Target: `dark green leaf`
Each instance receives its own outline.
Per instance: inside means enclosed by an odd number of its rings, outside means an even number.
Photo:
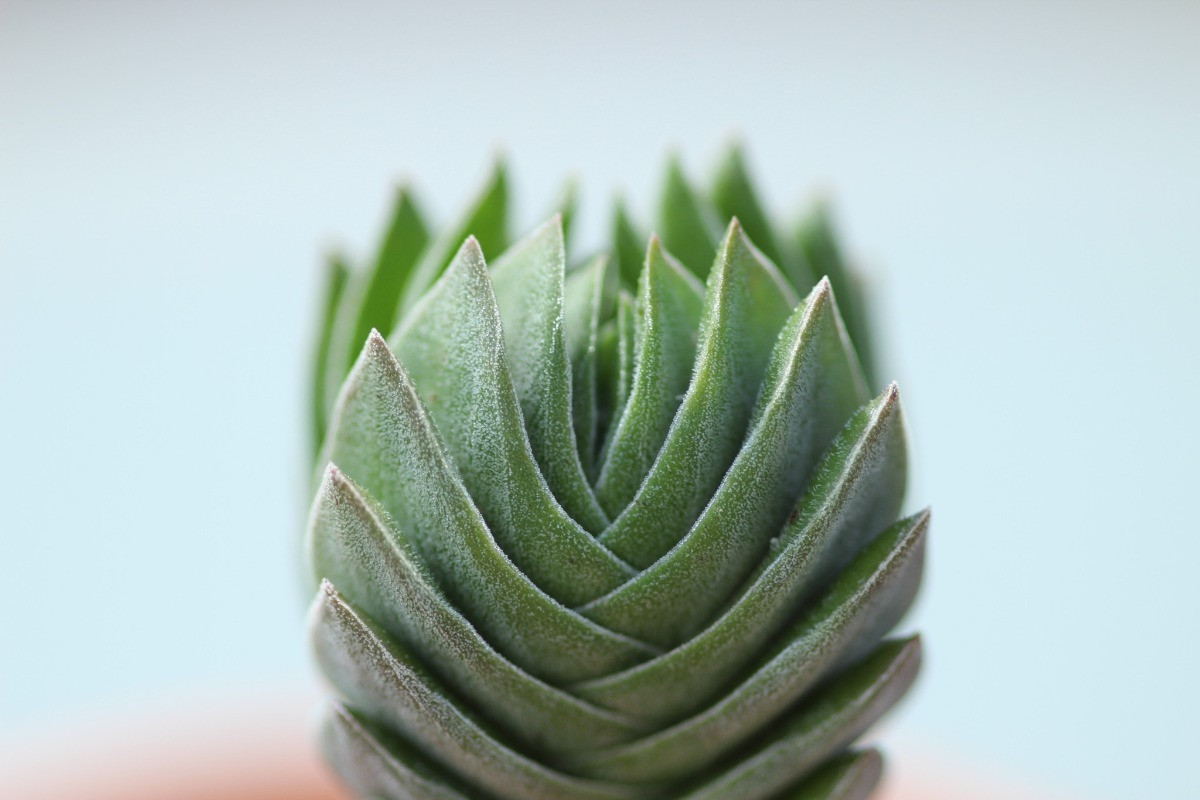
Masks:
[[[823,766],[798,786],[779,796],[776,800],[867,800],[881,779],[883,772],[883,760],[877,750],[870,749],[863,751],[852,751],[832,758]]]
[[[614,202],[614,213],[612,227],[612,241],[613,257],[617,263],[619,276],[627,287],[634,287],[637,283],[643,264],[644,249],[642,243],[646,240],[637,230],[630,219],[623,200],[619,198]]]
[[[604,283],[616,272],[607,256],[598,256],[567,275],[564,292],[564,329],[567,353],[572,370],[572,413],[576,445],[582,465],[589,478],[594,477],[598,431],[598,371],[597,366],[600,317]]]
[[[618,292],[616,307],[616,318],[610,321],[613,325],[601,327],[598,365],[599,371],[600,395],[603,401],[601,419],[605,426],[603,442],[598,459],[602,463],[610,446],[617,420],[621,418],[632,387],[636,346],[637,315],[635,302],[630,294],[623,289]]]
[[[394,208],[383,243],[370,271],[365,275],[357,312],[349,342],[347,365],[352,364],[372,328],[389,333],[395,325],[397,308],[402,294],[429,240],[429,235],[409,186],[402,186],[398,192]]]
[[[839,298],[843,316],[849,333],[858,353],[865,372],[873,386],[876,379],[873,349],[867,324],[867,311],[864,306],[865,298],[860,283],[845,263],[835,235],[828,206],[823,202],[818,204],[801,225],[797,235],[798,246],[811,270],[818,276],[824,275],[829,278]]]
[[[665,247],[690,269],[702,279],[706,278],[714,262],[720,234],[720,225],[712,211],[690,185],[677,158],[672,156],[668,162],[659,208],[658,231]]]
[[[400,319],[404,318],[426,291],[439,278],[467,237],[474,237],[482,251],[495,255],[506,249],[509,243],[508,222],[509,194],[506,165],[499,158],[494,164],[490,175],[481,191],[462,217],[436,238],[419,262],[406,286],[400,302]]]
[[[727,151],[718,169],[714,183],[713,202],[722,221],[737,218],[741,223],[747,235],[764,254],[790,278],[768,216],[760,203],[747,168],[742,148],[735,143]],[[810,286],[794,286],[799,293],[806,293]]]
[[[561,218],[562,233],[568,248],[570,247],[572,225],[577,214],[580,201],[580,195],[578,181],[572,176],[564,182],[558,196],[552,206],[553,211],[549,216],[557,213]]]
[[[341,255],[336,253],[326,261],[326,272],[320,319],[313,361],[314,366],[312,378],[313,444],[314,453],[318,452],[325,436],[330,408],[327,399],[330,368],[331,343],[333,338],[337,310],[343,293],[350,277],[350,271]],[[342,375],[338,374],[336,379],[340,385]]]

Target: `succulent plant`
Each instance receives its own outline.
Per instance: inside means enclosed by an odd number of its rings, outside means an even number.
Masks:
[[[336,693],[320,734],[327,757],[348,786],[362,798],[540,800],[862,798],[881,776],[881,756],[854,743],[912,684],[921,659],[918,637],[887,638],[918,591],[929,513],[899,519],[907,472],[905,434],[897,387],[869,390],[864,306],[820,208],[789,238],[779,238],[754,194],[740,151],[724,160],[709,196],[697,194],[676,162],[669,164],[656,230],[645,247],[629,214],[618,205],[608,253],[571,263],[566,244],[574,201],[519,242],[508,242],[507,178],[500,165],[460,222],[432,236],[407,188],[401,190],[378,258],[361,272],[333,261],[316,362],[313,398],[319,481],[306,539],[317,594],[310,620],[315,658]]]

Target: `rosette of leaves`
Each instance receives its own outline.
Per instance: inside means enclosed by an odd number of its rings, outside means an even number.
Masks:
[[[508,240],[508,190],[501,165],[459,223],[434,236],[407,190],[401,190],[379,256],[361,272],[334,261],[313,382],[320,476],[306,538],[316,590],[310,631],[317,661],[336,694],[321,731],[323,751],[348,786],[361,797],[425,800],[717,800],[862,798],[882,774],[879,752],[854,743],[913,683],[921,656],[917,636],[887,638],[912,601],[920,581],[928,512],[898,519],[905,487],[906,443],[897,386],[874,391],[863,368],[866,340],[859,295],[820,209],[786,238],[771,227],[734,150],[707,196],[694,191],[675,162],[669,166],[655,235],[645,242],[619,206],[608,253],[572,262],[565,246],[574,203],[514,244]]]

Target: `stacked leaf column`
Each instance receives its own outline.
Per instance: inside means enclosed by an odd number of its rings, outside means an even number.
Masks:
[[[880,756],[852,744],[913,682],[921,656],[917,637],[884,639],[910,605],[920,581],[928,512],[899,520],[906,473],[905,431],[895,384],[874,395],[862,364],[868,352],[860,292],[842,261],[823,210],[807,218],[790,239],[777,237],[751,188],[740,153],[732,151],[706,197],[692,190],[678,164],[669,165],[655,236],[645,245],[622,206],[614,216],[610,253],[568,264],[566,244],[573,202],[516,244],[509,244],[506,175],[500,166],[461,222],[435,237],[428,232],[410,194],[402,189],[379,257],[359,273],[334,260],[316,362],[313,402],[321,472],[306,543],[313,574],[320,584],[311,618],[315,654],[336,693],[321,736],[329,760],[360,797],[519,800],[865,798],[880,777]]]

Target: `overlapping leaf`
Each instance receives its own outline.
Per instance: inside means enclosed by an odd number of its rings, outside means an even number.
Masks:
[[[332,466],[325,476],[310,526],[309,557],[315,571],[352,594],[363,612],[389,632],[395,643],[413,653],[516,739],[543,753],[586,751],[631,740],[645,729],[615,713],[601,709],[531,676],[498,653],[438,589],[413,541],[387,521],[386,514],[343,474]],[[326,653],[330,664],[352,661],[356,652]],[[333,584],[324,584],[318,602],[333,603]]]
[[[613,216],[611,252],[570,268],[565,233],[579,197],[573,183],[554,204],[561,214],[507,250],[507,178],[502,164],[458,224],[430,238],[407,190],[401,192],[384,245],[368,271],[332,266],[314,379],[315,434],[324,438],[323,476],[309,526],[310,561],[321,586],[312,616],[313,651],[338,696],[322,730],[322,746],[349,787],[363,797],[444,800],[508,798],[583,800],[862,800],[880,779],[880,756],[845,749],[903,694],[916,672],[921,647],[915,638],[882,642],[914,598],[921,574],[928,512],[895,522],[905,490],[904,420],[894,385],[870,402],[861,362],[870,358],[858,284],[846,269],[823,211],[783,239],[754,192],[741,151],[733,149],[707,192],[695,190],[677,161],[669,163],[657,223],[648,250],[623,204]],[[397,322],[389,343],[372,331],[334,404],[328,391],[347,370],[344,340]],[[718,217],[731,222],[719,239]]]
[[[604,530],[609,523],[586,477],[574,436],[571,368],[568,361],[564,317],[565,247],[560,217],[556,217],[505,253],[491,268],[491,278],[504,331],[505,352],[531,447],[548,487],[568,515],[593,534]],[[522,524],[537,525],[537,519],[524,519]]]
[[[892,389],[856,414],[828,451],[782,534],[776,538],[736,599],[705,630],[665,654],[625,670],[574,687],[578,695],[652,724],[671,723],[701,708],[767,646],[826,576],[830,565],[842,560],[846,551],[855,552],[895,517],[903,494],[905,451],[897,394]]]
[[[608,627],[668,647],[686,639],[714,612],[745,574],[787,515],[791,499],[799,492],[821,452],[866,394],[855,356],[841,327],[827,283],[821,283],[789,319],[771,357],[747,437],[698,521],[678,544],[624,586],[582,608],[584,614]],[[633,508],[643,508],[641,494]],[[654,531],[671,531],[660,523]],[[663,459],[671,452],[664,446]],[[698,436],[690,432],[689,443]]]
[[[471,496],[497,540],[518,567],[549,595],[568,605],[583,603],[617,586],[633,574],[632,569],[601,544],[562,508],[535,461],[511,374],[499,312],[486,265],[477,243],[469,239],[441,278],[393,336],[394,349],[429,410]],[[534,364],[526,363],[522,383],[535,395],[542,378],[567,380],[565,363],[559,376],[533,373]],[[569,446],[572,436],[568,418],[558,433]],[[536,340],[546,333],[530,320],[530,327]],[[548,406],[553,387],[536,398]],[[550,331],[557,331],[557,351],[562,354],[561,326]],[[564,415],[569,414],[569,397],[560,398]],[[547,290],[530,282],[530,294]],[[563,570],[563,564],[572,564],[570,574]]]
[[[696,362],[689,387],[648,475],[631,501],[600,538],[615,553],[637,567],[646,568],[678,542],[707,503],[740,446],[775,339],[797,300],[776,270],[760,256],[735,222],[728,230],[709,280],[699,329]]]
[[[614,516],[627,506],[658,454],[691,376],[704,291],[702,286],[664,250],[657,239],[652,239],[639,285],[638,317],[641,321],[629,401],[614,424],[613,433],[596,484],[596,494],[607,512]]]
[[[400,529],[410,532],[442,590],[498,650],[530,673],[552,681],[579,680],[612,672],[612,668],[636,663],[655,652],[653,648],[594,624],[549,597],[513,563],[495,540],[444,451],[442,443],[409,378],[378,335],[373,333],[344,387],[327,442],[327,460],[337,465],[379,502]]]

